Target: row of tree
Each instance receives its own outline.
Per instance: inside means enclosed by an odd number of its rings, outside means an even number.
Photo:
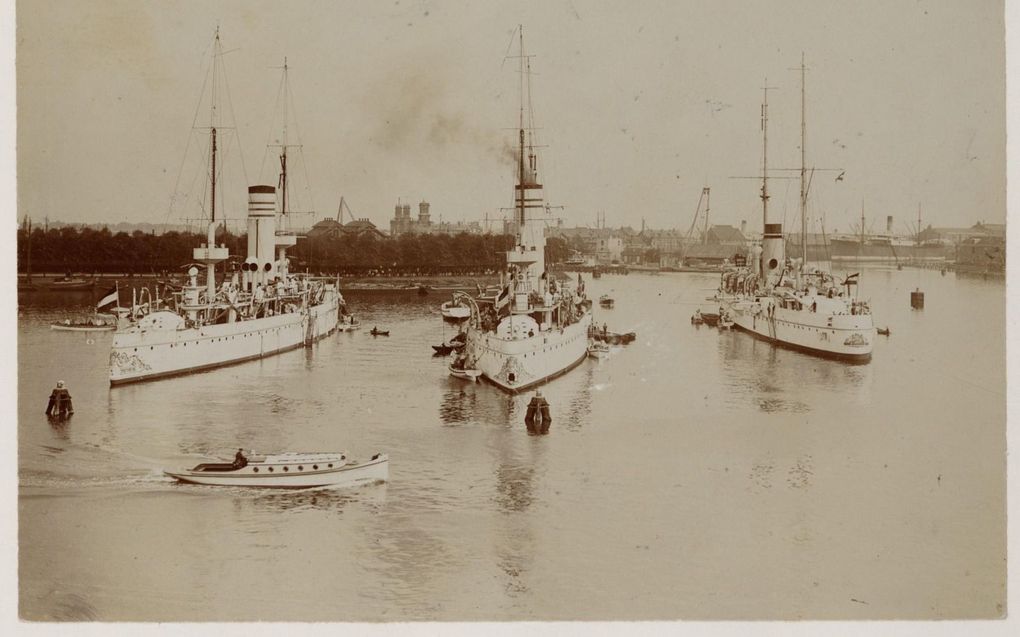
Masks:
[[[326,273],[391,275],[495,272],[503,267],[503,253],[513,245],[512,236],[463,234],[455,235],[425,234],[383,239],[366,236],[352,236],[304,238],[287,253],[294,269]],[[121,272],[142,274],[175,271],[192,262],[192,249],[205,242],[206,236],[193,233],[169,232],[160,235],[141,232],[115,234],[106,229],[63,227],[46,230],[36,228],[29,233],[24,227],[18,230],[17,253],[19,271],[96,273]],[[233,259],[242,260],[247,250],[247,235],[236,235],[222,229],[216,236],[217,244],[226,244]],[[545,248],[548,264],[564,261],[569,253],[566,242],[550,237]]]

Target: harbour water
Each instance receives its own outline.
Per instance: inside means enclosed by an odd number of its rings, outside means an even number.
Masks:
[[[847,619],[990,618],[1005,614],[1005,283],[999,280],[873,265],[863,270],[861,295],[871,298],[876,324],[893,332],[878,340],[871,363],[854,366],[777,348],[741,333],[690,325],[689,317],[719,283],[715,274],[608,275],[587,282],[589,297],[612,293],[615,309],[595,309],[595,322],[639,338],[604,361],[590,360],[542,389],[553,409],[549,435],[529,436],[522,421],[530,392],[516,397],[447,376],[447,359],[431,357],[431,347],[454,334],[438,317],[439,295],[345,292],[362,330],[328,337],[310,348],[204,373],[110,389],[107,378],[110,333],[54,333],[47,324],[89,304],[88,295],[21,295],[18,326],[19,576],[21,617],[32,620],[293,620],[376,621],[448,620]],[[239,447],[261,451],[347,451],[360,458],[382,450],[390,455],[390,483],[353,490],[277,492],[173,484],[160,471],[231,455]],[[55,380],[67,380],[77,411],[69,423],[50,423],[42,413]],[[927,293],[924,311],[910,310],[909,292],[918,286]],[[372,325],[390,330],[390,337],[371,337]]]

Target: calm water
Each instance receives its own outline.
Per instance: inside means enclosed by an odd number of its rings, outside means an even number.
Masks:
[[[528,436],[522,420],[528,396],[510,397],[490,386],[451,379],[428,345],[453,335],[436,314],[441,297],[349,292],[347,298],[366,329],[324,339],[312,348],[192,376],[110,389],[105,376],[110,334],[54,333],[47,324],[91,300],[73,295],[21,296],[19,322],[20,609],[26,619],[177,620],[344,620],[348,621],[780,618],[960,618],[1001,616],[1005,609],[1005,283],[938,272],[867,268],[861,294],[872,298],[878,325],[892,327],[891,338],[880,337],[871,364],[849,365],[774,348],[747,335],[691,326],[689,316],[716,284],[717,276],[684,274],[609,276],[587,283],[590,294],[613,293],[617,308],[595,312],[613,331],[637,331],[639,339],[602,362],[590,360],[545,388],[554,419],[549,436]],[[178,485],[163,478],[160,470],[231,455],[238,446],[259,451],[346,449],[359,458],[384,450],[390,457],[390,483],[355,490],[279,492]],[[43,414],[47,395],[57,378],[68,381],[77,412],[69,423],[52,425]],[[926,310],[910,311],[908,293],[917,285],[926,292]],[[373,324],[392,331],[388,339],[367,334]]]

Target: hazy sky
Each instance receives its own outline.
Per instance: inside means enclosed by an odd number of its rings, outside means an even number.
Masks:
[[[200,191],[184,150],[201,160],[202,140],[191,133],[215,29],[219,24],[237,134],[228,140],[235,178],[224,179],[229,217],[243,218],[245,181],[275,183],[275,176],[259,170],[270,131],[282,58],[287,55],[307,178],[298,175],[300,204],[332,217],[342,194],[356,213],[387,229],[397,199],[431,201],[434,220],[479,220],[511,204],[513,175],[501,148],[513,135],[518,105],[516,65],[503,59],[517,23],[524,24],[525,45],[534,58],[533,98],[541,143],[540,172],[548,197],[568,225],[593,225],[597,211],[605,211],[608,225],[688,228],[703,184],[712,187],[712,219],[721,223],[762,223],[756,182],[730,177],[758,175],[761,153],[759,110],[765,76],[770,86],[770,165],[787,169],[799,166],[800,84],[795,68],[803,51],[807,58],[808,164],[846,169],[843,182],[821,172],[813,180],[812,218],[826,214],[826,231],[845,230],[859,217],[862,201],[871,226],[883,229],[887,213],[895,216],[895,230],[904,233],[922,205],[925,224],[958,225],[1005,220],[1005,74],[1002,0],[914,1],[630,1],[608,9],[603,2],[507,2],[169,1],[111,0],[90,2],[34,0],[17,4],[19,214],[72,222],[172,222],[196,213],[169,207],[173,193]],[[772,204],[793,230],[797,203],[797,181],[775,181]],[[247,179],[240,173],[239,142]]]

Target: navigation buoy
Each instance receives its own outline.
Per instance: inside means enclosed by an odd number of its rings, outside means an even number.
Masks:
[[[550,405],[544,398],[538,389],[527,406],[525,421],[529,433],[539,433],[544,434],[548,433],[551,423]]]
[[[910,293],[910,304],[913,309],[924,309],[924,293],[918,289]]]
[[[57,382],[56,387],[52,390],[45,413],[48,416],[62,418],[66,418],[74,414],[71,396],[63,380]]]

